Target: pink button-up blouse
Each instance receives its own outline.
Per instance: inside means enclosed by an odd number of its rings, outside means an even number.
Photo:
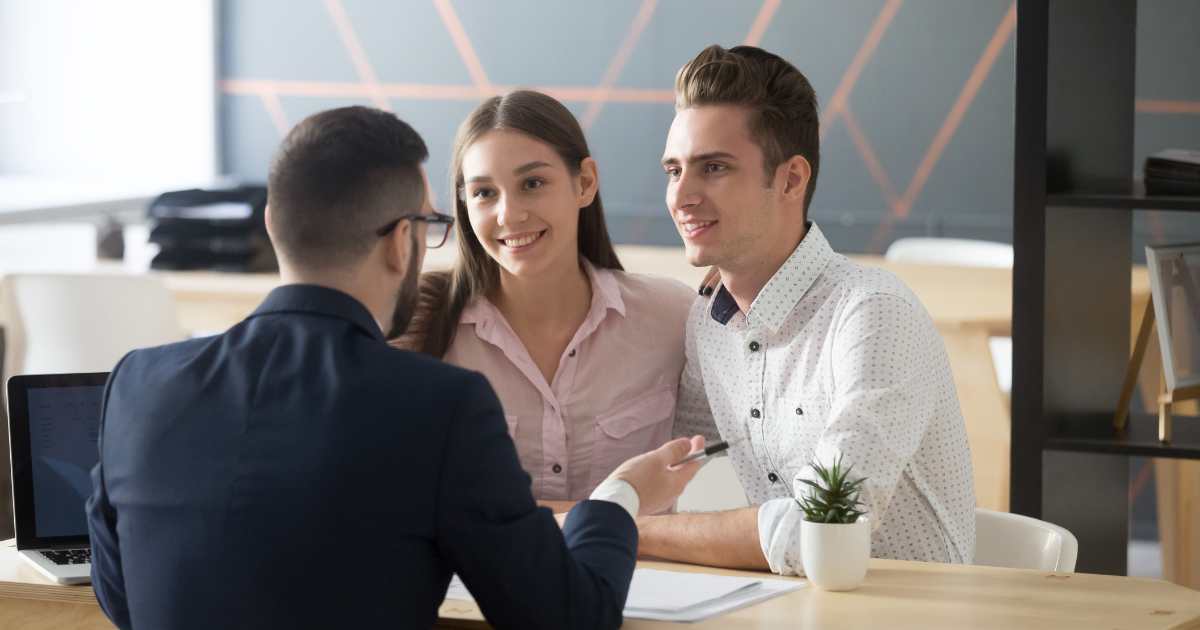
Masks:
[[[532,478],[532,493],[539,500],[583,500],[625,459],[658,447],[671,438],[678,384],[684,362],[685,323],[696,292],[671,279],[594,268],[584,262],[593,292],[588,314],[563,353],[553,381],[549,384],[499,310],[488,299],[478,298],[464,309],[453,341],[444,358],[449,363],[484,373],[500,398],[521,463]]]

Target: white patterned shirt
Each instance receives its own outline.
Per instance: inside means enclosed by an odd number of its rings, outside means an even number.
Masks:
[[[697,299],[689,315],[686,345],[687,364],[681,381],[675,435],[703,434],[710,439],[740,440],[728,452],[751,505],[758,505],[759,542],[772,571],[783,574],[801,573],[800,540],[802,514],[794,502],[802,478],[815,479],[810,461],[828,465],[840,455],[853,467],[852,477],[866,477],[861,498],[872,523],[871,550],[872,557],[962,563],[973,560],[975,540],[972,468],[965,428],[944,345],[929,315],[912,292],[891,273],[858,265],[833,251],[818,227],[811,223],[802,242],[765,285],[744,315],[722,285],[711,299]]]

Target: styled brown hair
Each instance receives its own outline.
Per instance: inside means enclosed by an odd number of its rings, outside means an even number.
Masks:
[[[293,264],[310,269],[344,266],[360,260],[377,241],[373,232],[390,220],[421,207],[426,191],[420,167],[429,154],[424,141],[413,128],[390,113],[361,105],[323,111],[305,118],[288,133],[274,157],[269,174],[268,203],[271,208],[273,245]]]
[[[426,353],[441,359],[452,343],[462,311],[476,297],[491,295],[499,286],[499,264],[488,255],[471,228],[465,197],[462,165],[465,151],[483,135],[494,130],[507,130],[519,132],[548,145],[559,155],[572,175],[578,175],[583,161],[590,153],[584,134],[578,122],[566,107],[550,96],[534,91],[521,90],[490,98],[477,107],[459,127],[455,140],[450,173],[455,209],[455,230],[459,252],[453,270],[424,273],[421,278],[419,304],[407,332],[393,343],[398,346]],[[579,255],[598,268],[623,270],[608,235],[598,190],[591,204],[581,209],[577,234]]]
[[[763,153],[768,183],[778,166],[795,155],[802,155],[811,165],[811,176],[806,189],[805,206],[806,215],[816,186],[819,164],[819,118],[816,94],[807,78],[790,63],[774,54],[753,46],[738,46],[727,50],[717,45],[710,45],[677,72],[675,83],[675,107],[679,109],[708,105],[736,105],[748,108],[750,132]]]

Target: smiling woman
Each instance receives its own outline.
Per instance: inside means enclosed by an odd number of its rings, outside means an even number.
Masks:
[[[419,350],[485,374],[500,397],[522,465],[532,477],[534,497],[547,503],[582,500],[625,459],[660,446],[670,438],[679,379],[683,367],[685,322],[696,293],[676,281],[624,273],[609,239],[598,189],[598,170],[578,122],[560,102],[538,92],[518,91],[483,102],[459,128],[450,171],[454,190],[458,257],[453,271],[424,274],[421,287],[421,302],[408,332],[394,343],[401,347]]]

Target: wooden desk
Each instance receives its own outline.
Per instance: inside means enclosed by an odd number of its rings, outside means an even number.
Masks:
[[[1025,630],[1085,628],[1160,629],[1200,628],[1200,593],[1158,580],[1081,574],[1057,575],[1034,571],[879,560],[873,560],[864,586],[850,593],[827,593],[808,586],[796,592],[689,627],[730,629],[803,628],[1021,628]],[[0,543],[0,628],[108,630],[112,628],[98,606],[90,587],[53,585],[20,561],[11,540]],[[474,604],[450,599],[439,609],[440,627],[487,628]],[[737,575],[755,574],[665,563],[643,562],[640,567]],[[623,627],[633,630],[683,626],[663,622],[628,620]]]

